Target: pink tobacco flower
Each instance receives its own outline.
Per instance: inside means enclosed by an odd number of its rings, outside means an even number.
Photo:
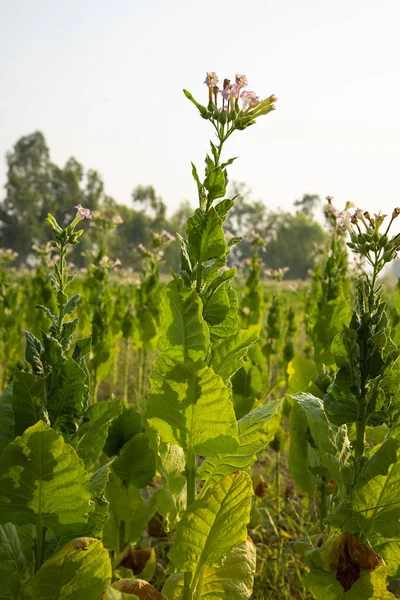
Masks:
[[[256,96],[255,92],[251,91],[243,91],[240,95],[240,97],[243,102],[243,109],[245,110],[256,107],[260,102],[259,98]]]
[[[236,74],[236,83],[240,88],[248,85],[248,81],[246,76],[242,74]]]
[[[236,83],[234,84],[228,84],[223,90],[219,90],[224,99],[229,100],[227,99],[233,98],[237,98],[238,96],[239,91],[239,87]]]
[[[80,217],[85,218],[92,219],[92,217],[90,209],[83,208],[80,203],[78,205],[73,208],[76,208]]]
[[[204,82],[209,88],[214,88],[212,87],[216,86],[219,81],[217,74],[214,72],[207,72],[206,74],[206,78]]]

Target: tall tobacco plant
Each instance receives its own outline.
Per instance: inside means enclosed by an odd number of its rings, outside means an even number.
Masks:
[[[107,552],[99,541],[108,518],[109,505],[105,497],[105,489],[110,473],[110,464],[99,465],[98,460],[101,455],[111,421],[122,412],[120,400],[113,400],[89,406],[89,374],[84,360],[90,349],[90,338],[71,339],[78,325],[78,319],[73,317],[80,295],[67,296],[72,277],[67,271],[66,257],[70,246],[78,243],[83,230],[76,229],[79,222],[91,213],[79,205],[77,215],[71,224],[63,230],[50,214],[47,220],[54,234],[52,245],[59,255],[51,279],[56,298],[55,311],[44,305],[35,306],[48,317],[50,324],[47,330],[41,330],[38,337],[27,331],[25,357],[31,372],[15,370],[13,379],[0,399],[0,576],[2,597],[15,600],[39,598],[43,600],[72,597],[99,598],[111,578],[111,563]]]
[[[294,395],[291,416],[291,469],[298,483],[311,494],[317,488],[317,501],[320,518],[319,535],[315,536],[313,546],[306,552],[312,567],[306,583],[316,599],[389,599],[395,597],[390,591],[390,581],[400,577],[400,505],[398,491],[400,480],[399,394],[400,390],[399,349],[392,340],[381,285],[377,279],[385,265],[395,257],[400,246],[400,234],[390,236],[391,225],[400,213],[400,209],[394,209],[388,226],[384,226],[385,215],[370,215],[357,209],[353,215],[345,211],[337,217],[338,224],[348,229],[350,237],[349,247],[368,262],[370,269],[359,279],[356,299],[349,324],[344,323],[332,343],[331,350],[337,369],[322,400],[308,393]]]
[[[279,402],[257,408],[237,421],[232,401],[231,378],[242,365],[248,349],[257,340],[253,330],[239,330],[238,325],[238,299],[231,285],[236,270],[225,268],[230,249],[241,239],[225,239],[222,225],[235,200],[226,198],[227,168],[235,159],[222,160],[222,151],[227,140],[236,131],[245,129],[274,108],[275,96],[260,101],[253,92],[245,91],[247,79],[237,74],[235,84],[226,79],[219,91],[216,73],[208,73],[205,81],[209,94],[208,106],[203,106],[185,89],[184,94],[197,108],[202,118],[210,122],[217,138],[210,143],[212,153],[206,155],[205,176],[202,180],[193,164],[192,173],[197,186],[199,206],[188,220],[185,235],[181,240],[181,269],[163,291],[161,301],[159,353],[151,375],[151,392],[142,407],[163,482],[161,511],[168,529],[177,528],[169,557],[175,570],[166,581],[162,593],[169,599],[195,600],[212,595],[217,598],[251,598],[256,552],[246,530],[253,493],[251,480],[247,470],[254,460],[256,454],[273,437],[279,416]]]

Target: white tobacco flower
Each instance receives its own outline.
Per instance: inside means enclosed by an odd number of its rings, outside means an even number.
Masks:
[[[345,211],[340,212],[336,219],[336,223],[341,227],[345,227],[349,232],[352,232],[351,223],[351,215],[349,211],[347,210],[343,210]]]

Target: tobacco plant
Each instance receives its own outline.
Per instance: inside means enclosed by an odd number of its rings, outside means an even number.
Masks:
[[[217,140],[210,143],[212,155],[206,154],[205,178],[201,180],[196,167],[192,164],[192,174],[197,185],[199,206],[188,220],[185,235],[181,240],[181,269],[163,291],[161,301],[159,353],[151,375],[151,393],[142,406],[163,483],[161,511],[168,529],[177,528],[169,555],[174,571],[163,586],[163,594],[169,599],[195,600],[212,595],[217,598],[251,598],[255,561],[254,544],[246,538],[253,491],[251,479],[246,471],[254,460],[256,454],[271,438],[278,421],[279,403],[258,407],[237,421],[231,397],[231,378],[242,365],[248,349],[255,340],[254,331],[238,329],[238,299],[231,285],[236,269],[225,269],[226,261],[232,247],[239,239],[225,240],[223,223],[235,200],[226,198],[227,168],[235,159],[222,160],[222,151],[225,143],[234,132],[251,126],[259,116],[269,113],[274,107],[274,96],[260,102],[253,92],[243,91],[248,82],[244,76],[238,74],[233,85],[226,79],[221,90],[217,87],[218,79],[215,73],[208,73],[205,81],[209,91],[209,102],[207,106],[200,105],[186,89],[185,96],[194,103],[203,118],[212,124]]]
[[[90,217],[90,212],[78,205],[77,217],[64,230],[50,214],[47,220],[54,234],[53,246],[59,255],[51,280],[56,298],[56,312],[41,304],[35,307],[46,315],[51,324],[48,331],[42,330],[38,338],[27,331],[25,357],[31,372],[15,371],[13,380],[0,399],[0,527],[1,555],[0,572],[4,598],[21,599],[40,598],[44,600],[69,597],[68,593],[94,599],[99,597],[111,577],[111,566],[107,552],[95,538],[100,538],[109,514],[104,492],[110,473],[110,465],[95,465],[102,452],[110,423],[122,410],[119,400],[112,400],[89,408],[89,377],[85,362],[90,346],[90,338],[71,340],[79,319],[71,318],[79,301],[79,295],[68,297],[67,289],[73,278],[67,272],[66,258],[70,246],[77,244],[83,231],[75,228],[85,216]]]
[[[349,248],[367,260],[370,270],[359,279],[355,304],[349,325],[343,324],[331,347],[337,370],[322,400],[308,393],[294,395],[291,416],[291,470],[298,483],[311,494],[317,489],[316,498],[320,520],[313,546],[305,551],[312,567],[306,583],[316,599],[395,598],[387,588],[391,579],[398,579],[400,574],[400,506],[398,491],[400,467],[399,404],[400,381],[399,348],[392,342],[379,276],[384,266],[396,256],[400,243],[400,235],[390,236],[391,225],[400,213],[400,209],[394,209],[389,225],[384,227],[384,214],[372,216],[357,209],[353,215],[345,211],[338,216],[338,224],[346,227],[350,234]]]

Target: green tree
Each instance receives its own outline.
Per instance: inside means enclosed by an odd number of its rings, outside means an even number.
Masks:
[[[303,194],[302,198],[294,201],[294,206],[298,208],[298,212],[303,212],[307,216],[311,218],[313,217],[316,209],[321,201],[320,196],[315,194]]]
[[[307,216],[304,212],[300,211],[295,215],[285,212],[275,213],[275,218],[273,226],[266,231],[267,247],[265,253],[262,254],[262,258],[267,266],[274,269],[285,267],[289,267],[289,271],[287,277],[290,279],[306,279],[309,275],[309,270],[314,267],[315,244],[321,244],[326,242],[327,237],[326,233],[319,223]]]

